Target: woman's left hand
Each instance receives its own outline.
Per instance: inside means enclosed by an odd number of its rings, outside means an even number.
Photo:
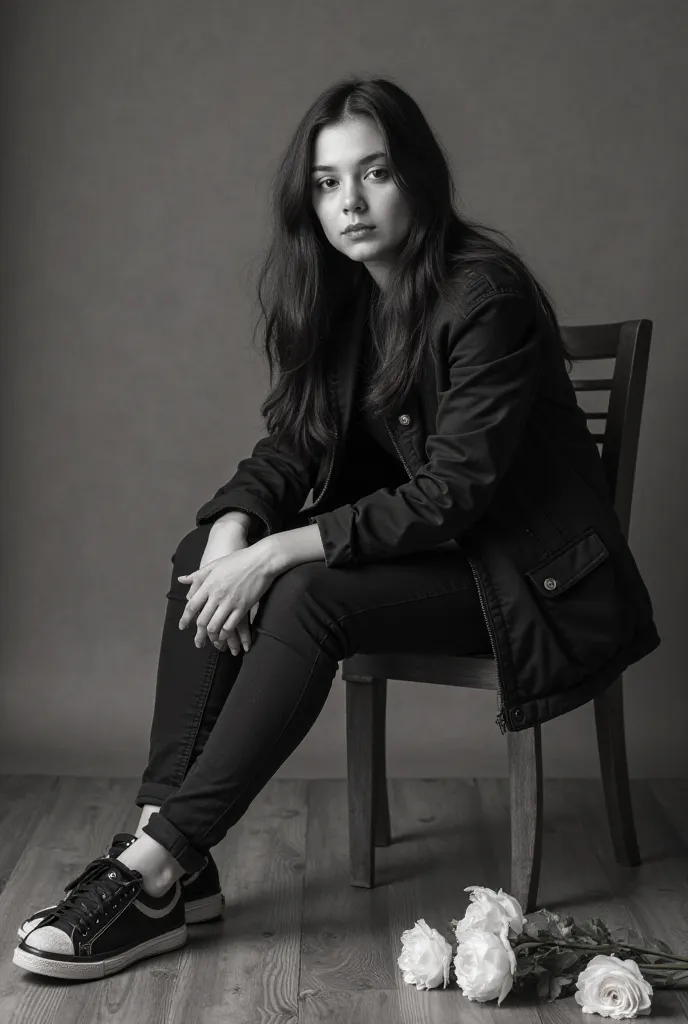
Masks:
[[[193,581],[187,596],[187,603],[178,627],[183,630],[197,615],[195,645],[202,648],[208,636],[213,641],[224,640],[265,593],[275,578],[275,573],[269,571],[261,560],[256,557],[254,547],[250,546],[213,560],[192,573],[177,577],[182,583]]]

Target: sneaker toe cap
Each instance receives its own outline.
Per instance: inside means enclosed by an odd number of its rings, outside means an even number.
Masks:
[[[26,941],[33,947],[42,951],[61,954],[74,954],[74,949],[72,941],[68,935],[62,929],[51,926],[45,926],[36,928],[32,931]]]
[[[32,916],[28,918],[19,926],[17,931],[20,938],[24,938],[34,929],[39,926],[50,913],[52,908],[35,912]]]
[[[21,926],[24,930],[28,930],[37,926],[47,915],[47,911],[39,911],[34,915],[26,919]]]

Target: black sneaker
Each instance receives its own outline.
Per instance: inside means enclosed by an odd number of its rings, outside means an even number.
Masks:
[[[217,866],[209,852],[208,859],[204,867],[192,875],[185,873],[180,879],[185,910],[186,924],[193,924],[208,921],[223,916],[225,904],[225,898],[221,890]],[[19,926],[17,933],[21,941],[34,929],[54,910],[54,905],[40,909]],[[112,844],[104,855],[114,859],[136,840],[136,836],[129,833],[117,833],[113,838]]]
[[[94,859],[66,888],[70,894],[58,903],[40,925],[18,944],[13,955],[13,963],[28,971],[56,978],[88,980],[111,975],[142,959],[177,949],[185,944],[187,936],[181,883],[178,879],[162,897],[153,897],[144,890],[142,874],[110,856]]]

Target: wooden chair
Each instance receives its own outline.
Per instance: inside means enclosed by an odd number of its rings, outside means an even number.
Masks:
[[[391,836],[387,789],[385,742],[387,679],[404,680],[497,690],[493,656],[459,657],[386,653],[373,655],[358,654],[342,661],[342,676],[346,684],[346,714],[351,885],[374,887],[375,847],[390,845]],[[578,361],[614,359],[611,379],[572,379],[577,392],[609,391],[606,411],[585,413],[589,422],[602,424],[598,446],[624,535],[628,537],[631,501],[653,321],[641,320],[561,328],[569,349]],[[542,845],[542,763],[540,726],[507,734],[511,827],[511,893],[519,900],[526,914],[536,909]],[[639,865],[640,858],[633,816],[626,755],[622,684],[622,675],[594,701],[597,741],[605,800],[615,856],[620,865]]]

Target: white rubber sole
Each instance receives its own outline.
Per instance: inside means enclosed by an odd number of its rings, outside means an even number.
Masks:
[[[184,945],[187,940],[186,923],[178,928],[156,937],[113,957],[97,960],[82,962],[59,961],[45,958],[25,951],[18,947],[14,949],[13,963],[23,969],[46,976],[74,980],[86,980],[103,978],[119,971],[142,959],[174,950]]]
[[[186,924],[196,924],[215,919],[224,915],[225,903],[224,893],[219,892],[210,896],[185,904],[185,914]],[[41,926],[41,921],[28,928],[24,923],[17,929],[17,935],[20,941],[24,940],[32,931]]]

